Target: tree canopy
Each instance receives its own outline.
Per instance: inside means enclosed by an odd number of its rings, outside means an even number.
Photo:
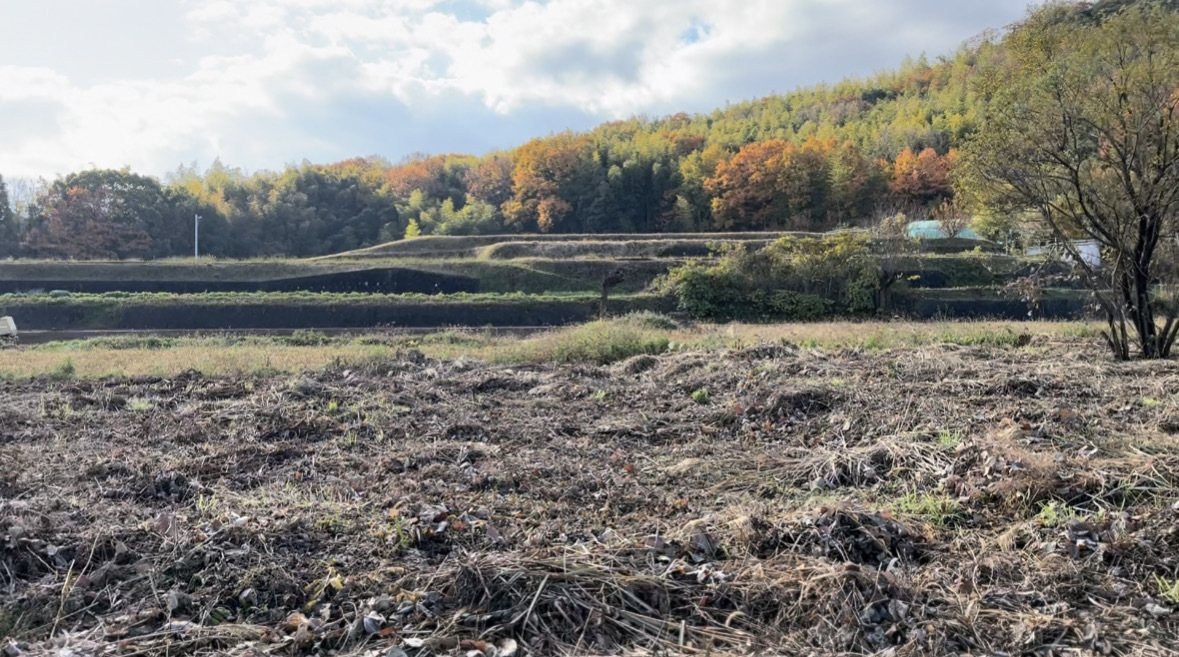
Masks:
[[[1109,320],[1108,342],[1118,357],[1130,357],[1129,324],[1143,357],[1167,357],[1179,332],[1179,308],[1166,300],[1174,297],[1176,251],[1179,238],[1179,15],[1162,4],[1144,3],[1122,6],[1115,11],[1095,12],[1093,7],[1050,6],[1032,16],[1006,40],[1007,59],[988,74],[987,89],[991,96],[982,130],[968,143],[964,178],[987,203],[1001,212],[1034,211],[1085,274]],[[1088,265],[1069,241],[1078,237],[1093,240],[1102,246],[1108,260],[1100,270]],[[1161,328],[1156,321],[1156,311],[1161,309],[1167,319]]]

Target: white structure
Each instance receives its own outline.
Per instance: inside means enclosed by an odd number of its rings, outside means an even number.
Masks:
[[[17,327],[12,317],[4,316],[6,317],[0,317],[0,338],[9,337],[17,337]]]
[[[1070,243],[1084,263],[1093,268],[1098,268],[1102,265],[1101,246],[1096,240],[1075,240]],[[1042,246],[1031,247],[1027,249],[1027,255],[1033,256],[1047,254],[1051,254],[1064,259],[1071,259],[1071,254],[1059,244],[1051,244]]]

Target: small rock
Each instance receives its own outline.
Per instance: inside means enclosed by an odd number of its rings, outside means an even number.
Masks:
[[[1142,608],[1152,616],[1156,618],[1163,618],[1172,614],[1172,610],[1154,603],[1149,603]]]

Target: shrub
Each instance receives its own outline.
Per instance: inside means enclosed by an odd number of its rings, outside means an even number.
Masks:
[[[739,273],[724,264],[709,266],[699,263],[689,263],[668,273],[667,284],[675,295],[679,309],[699,318],[718,320],[736,318],[745,315],[748,308],[743,300],[749,295],[748,280]]]
[[[831,314],[834,306],[832,301],[813,294],[805,294],[787,290],[774,290],[768,292],[760,289],[754,291],[749,298],[749,303],[757,310],[759,315],[768,317],[785,318],[802,321],[813,321]]]
[[[881,281],[879,264],[870,252],[870,242],[867,235],[846,231],[817,238],[785,236],[760,250],[751,252],[744,247],[722,246],[720,259],[714,264],[693,262],[672,270],[660,284],[674,295],[680,309],[700,318],[722,321],[736,319],[768,319],[813,320],[824,316],[863,314],[874,310]]]

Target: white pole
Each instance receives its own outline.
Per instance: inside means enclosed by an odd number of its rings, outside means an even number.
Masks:
[[[194,215],[194,259],[199,258],[199,221],[202,217],[199,215]]]

